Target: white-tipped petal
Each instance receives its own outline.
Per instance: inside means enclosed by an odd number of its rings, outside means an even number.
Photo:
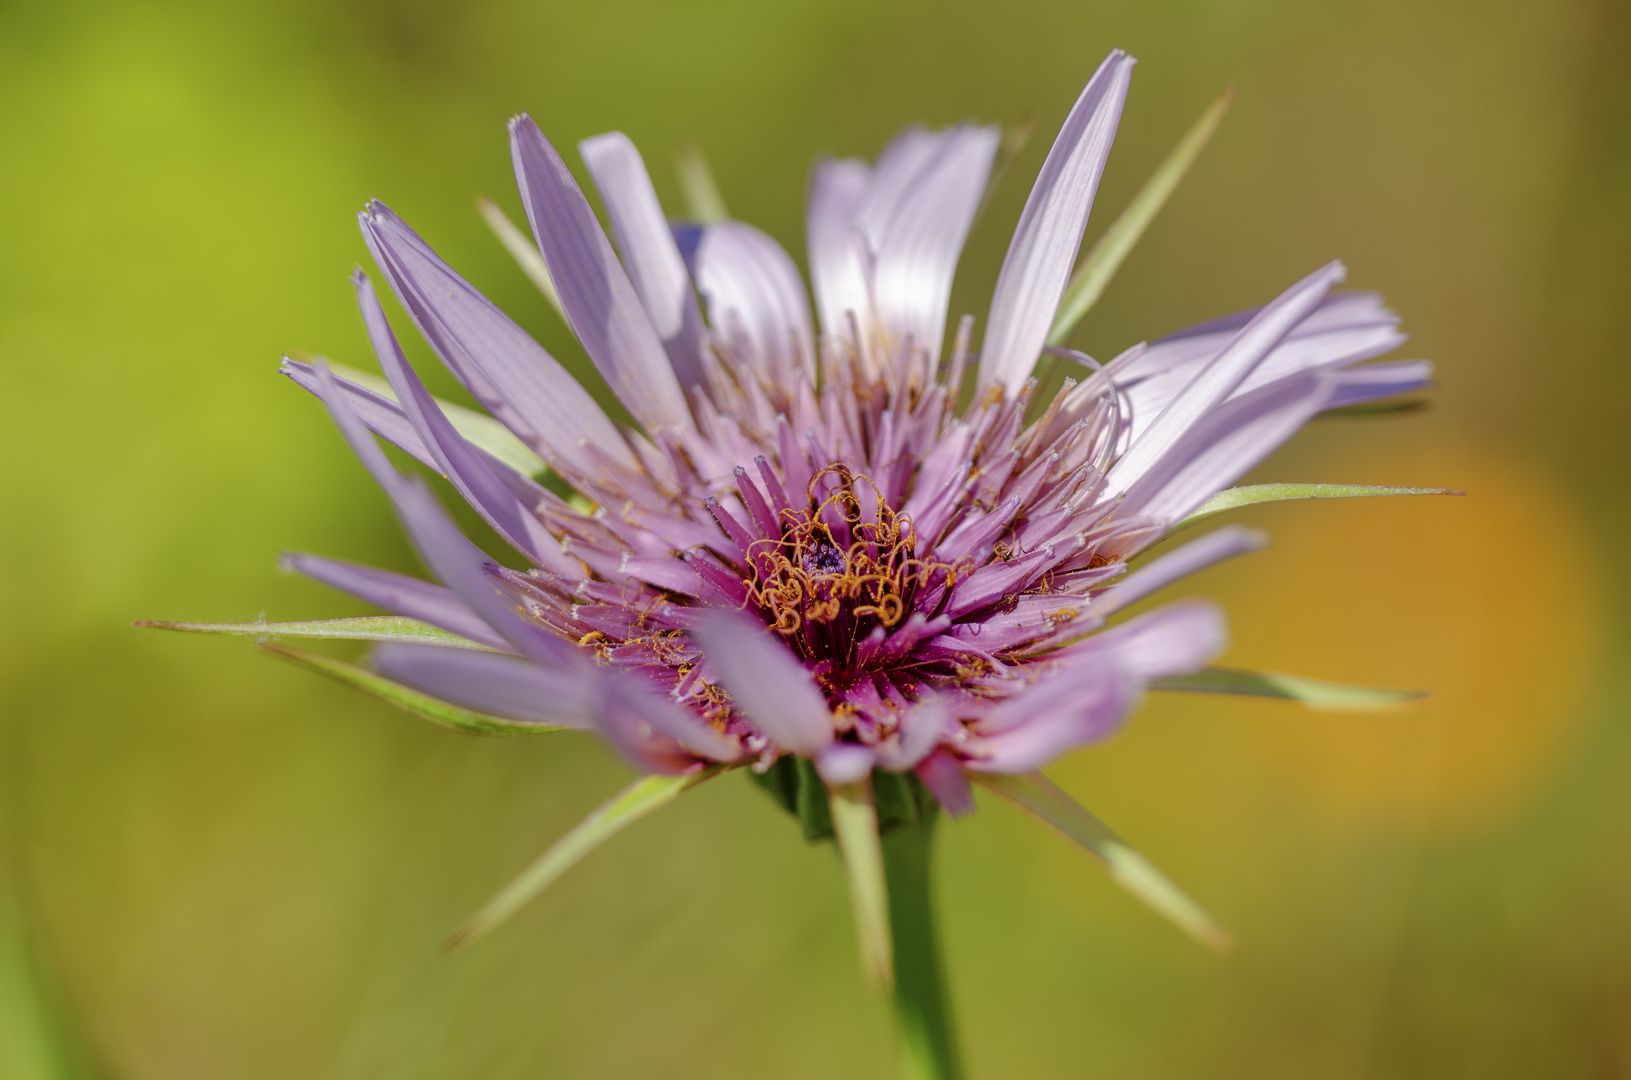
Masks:
[[[952,282],[962,247],[983,194],[1000,137],[1000,128],[965,125],[941,134],[926,157],[906,181],[906,189],[893,200],[886,217],[864,225],[877,236],[872,292],[878,315],[897,349],[909,339],[925,353],[929,371],[938,364]]]
[[[809,307],[803,283],[792,260],[773,239],[750,225],[726,220],[705,227],[693,258],[697,285],[707,303],[710,326],[739,358],[776,385],[790,387],[797,374],[815,381],[814,344]]]
[[[806,224],[809,270],[822,334],[847,339],[849,335],[848,313],[864,314],[870,302],[863,269],[861,235],[856,225],[856,214],[871,177],[871,170],[864,162],[854,159],[819,161],[812,174],[809,189]]]

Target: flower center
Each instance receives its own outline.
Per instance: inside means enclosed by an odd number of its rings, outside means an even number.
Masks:
[[[810,483],[808,509],[786,509],[780,513],[781,538],[756,540],[747,551],[749,595],[771,625],[808,661],[828,661],[828,670],[839,671],[855,667],[857,646],[881,627],[886,635],[912,611],[914,598],[950,577],[951,567],[915,557],[916,538],[910,521],[885,502],[870,479],[838,466],[817,475]]]

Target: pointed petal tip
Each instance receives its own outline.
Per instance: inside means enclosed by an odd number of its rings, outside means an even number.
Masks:
[[[365,232],[372,227],[376,227],[384,223],[401,221],[387,205],[377,198],[369,198],[358,213],[358,218]]]

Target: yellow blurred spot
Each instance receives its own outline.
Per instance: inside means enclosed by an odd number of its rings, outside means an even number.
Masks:
[[[1227,603],[1235,639],[1225,663],[1349,682],[1431,691],[1424,702],[1369,716],[1312,713],[1273,703],[1241,702],[1227,710],[1274,770],[1283,769],[1311,806],[1359,821],[1464,829],[1499,818],[1544,781],[1579,722],[1600,639],[1599,581],[1583,526],[1554,481],[1491,449],[1444,445],[1361,457],[1326,469],[1334,479],[1454,486],[1470,492],[1466,497],[1381,499],[1288,504],[1252,514],[1274,537],[1271,551],[1238,567],[1219,597]]]

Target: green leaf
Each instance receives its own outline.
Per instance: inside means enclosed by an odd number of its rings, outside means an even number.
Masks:
[[[525,475],[539,480],[549,471],[542,459],[502,423],[489,415],[437,398],[436,402],[456,431],[472,444]],[[334,375],[362,386],[392,401],[397,401],[394,391],[387,380],[377,375],[343,365],[330,363],[330,369]]]
[[[969,772],[970,779],[1028,811],[1106,862],[1115,881],[1157,912],[1207,946],[1221,951],[1231,943],[1231,934],[1149,862],[1074,799],[1040,772],[1017,775]]]
[[[893,987],[892,944],[886,878],[870,775],[856,782],[828,787],[833,826],[846,873],[859,942],[863,971],[874,985],[886,989]]]
[[[444,947],[453,950],[462,949],[497,927],[595,848],[630,825],[666,805],[691,788],[735,766],[717,764],[680,776],[652,775],[641,777],[591,814],[549,848],[489,902],[454,932]]]
[[[1365,711],[1389,708],[1424,697],[1424,692],[1348,685],[1282,674],[1211,667],[1190,675],[1166,677],[1152,683],[1150,688],[1159,690],[1263,697],[1297,701],[1317,709],[1337,711]]]
[[[561,318],[566,320],[563,306],[545,263],[532,238],[515,225],[495,203],[484,197],[477,200],[478,211],[500,242]]]
[[[430,696],[352,664],[325,655],[292,648],[271,642],[257,642],[259,648],[351,685],[417,716],[442,726],[470,733],[485,735],[548,733],[567,729],[554,725],[524,722],[466,709]]]
[[[281,622],[213,623],[142,620],[133,624],[138,627],[196,633],[263,638],[293,637],[338,640],[359,640],[429,644],[483,651],[494,651],[487,646],[420,621],[398,616],[372,616],[323,620]]]
[[[1086,313],[1098,301],[1108,284],[1214,133],[1233,97],[1232,88],[1215,100],[1184,136],[1118,218],[1101,237],[1080,264],[1067,286],[1047,341],[1050,346],[1063,345]]]
[[[1330,484],[1275,483],[1235,487],[1217,493],[1174,527],[1175,532],[1226,511],[1260,503],[1295,500],[1416,495],[1465,495],[1462,491],[1451,489]]]
[[[727,220],[729,215],[724,199],[706,159],[699,147],[693,142],[682,142],[674,147],[675,166],[689,215],[695,222],[705,225]]]

